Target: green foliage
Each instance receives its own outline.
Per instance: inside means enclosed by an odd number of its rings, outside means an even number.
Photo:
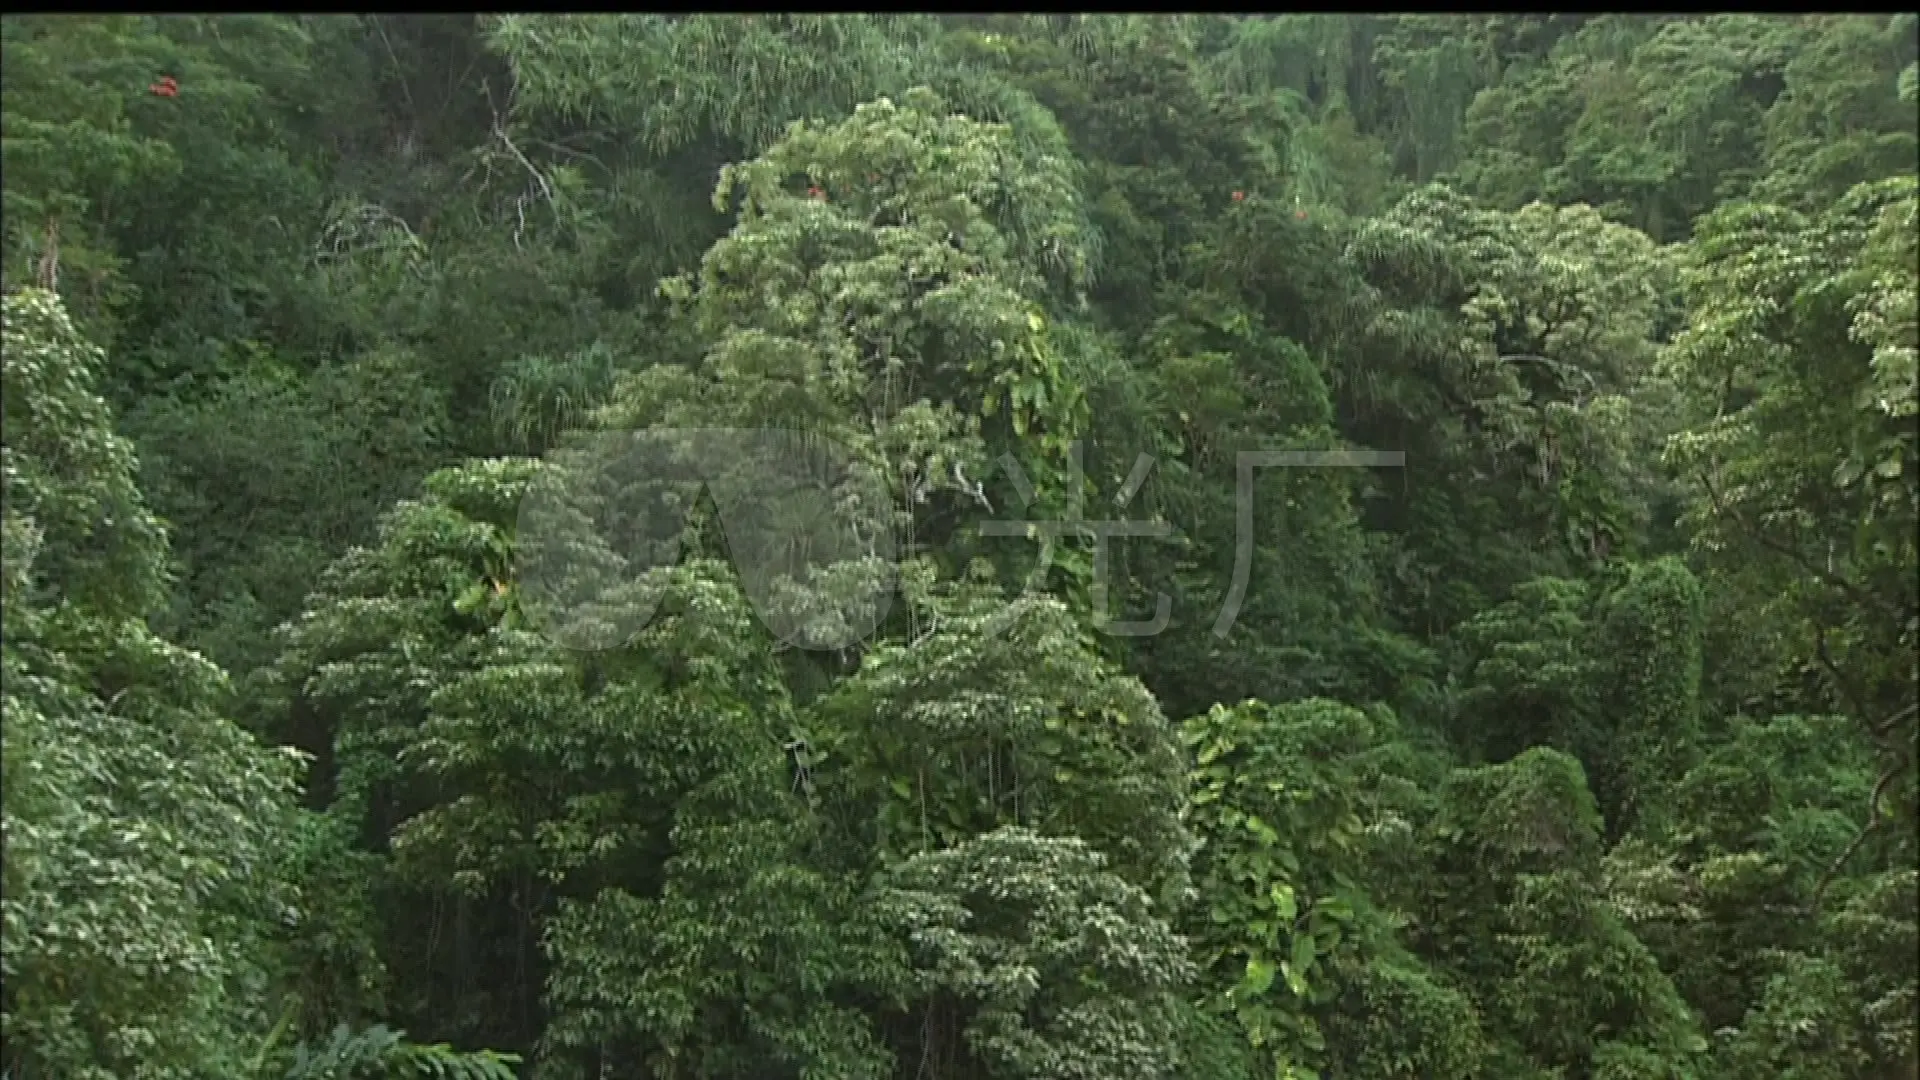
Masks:
[[[1422,937],[1467,984],[1494,1037],[1506,1044],[1505,1055],[1519,1053],[1543,1066],[1590,1070],[1596,1075],[1692,1076],[1705,1043],[1688,1008],[1653,956],[1599,895],[1602,824],[1578,761],[1559,752],[1535,747],[1508,762],[1455,773],[1434,828],[1439,882],[1427,901]]]
[[[927,631],[915,643],[887,643],[864,656],[861,667],[813,710],[830,726],[819,732],[824,751],[841,759],[871,821],[848,824],[870,834],[879,859],[945,846],[1003,825],[1025,826],[1049,835],[1075,835],[1105,857],[1113,871],[1170,909],[1184,888],[1190,836],[1181,821],[1181,762],[1175,733],[1139,682],[1112,669],[1092,651],[1087,631],[1055,600],[1036,598],[1015,601],[1010,611],[996,589],[962,586],[934,599]]]
[[[1338,337],[1345,357],[1335,384],[1346,429],[1364,444],[1402,446],[1430,481],[1404,491],[1381,516],[1396,522],[1396,558],[1386,584],[1399,609],[1417,608],[1429,629],[1458,623],[1531,576],[1562,576],[1605,560],[1645,516],[1645,478],[1624,464],[1637,439],[1624,417],[1639,394],[1659,312],[1658,289],[1623,282],[1659,282],[1665,262],[1643,235],[1601,222],[1590,210],[1530,207],[1513,215],[1485,209],[1442,186],[1412,193],[1388,214],[1359,226],[1347,245],[1346,258],[1360,277],[1359,298]]]
[[[1475,1076],[1483,1053],[1474,1008],[1394,943],[1397,920],[1376,908],[1365,892],[1370,827],[1406,823],[1383,811],[1372,788],[1377,767],[1366,760],[1379,738],[1365,713],[1330,701],[1312,700],[1280,707],[1251,701],[1232,709],[1219,707],[1186,723],[1184,737],[1194,755],[1192,818],[1205,842],[1195,861],[1195,881],[1202,900],[1190,917],[1189,930],[1208,981],[1205,1006],[1231,1019],[1274,1076],[1306,1075],[1313,1068],[1332,1068],[1332,1075],[1406,1075],[1406,1070],[1441,1069],[1449,1075]],[[1400,1018],[1391,1029],[1366,1023],[1361,1017],[1384,1007]]]
[[[1610,900],[1673,973],[1679,987],[1715,1030],[1740,1027],[1749,1010],[1760,1006],[1765,986],[1777,973],[1781,951],[1804,954],[1825,951],[1818,925],[1804,915],[1825,871],[1851,842],[1859,827],[1857,817],[1872,784],[1871,755],[1840,717],[1777,717],[1765,722],[1737,721],[1678,782],[1669,798],[1669,832],[1632,838],[1608,854],[1606,871]]]
[[[1920,123],[1909,103],[1900,100],[1899,73],[1914,64],[1920,41],[1912,18],[1824,17],[1811,20],[1809,39],[1784,67],[1782,93],[1766,117],[1768,175],[1754,188],[1754,198],[1813,209],[1842,196],[1853,185],[1909,172],[1920,149]]]
[[[526,107],[617,126],[660,154],[714,134],[734,141],[751,153],[766,148],[793,120],[842,116],[856,104],[905,89],[910,53],[896,37],[898,19],[885,17],[769,16],[695,16],[611,15],[582,19],[511,15],[490,21],[489,44],[509,58],[516,71],[516,89]]]
[[[1914,1076],[1917,1059],[1920,420],[1914,15],[1291,15],[8,15],[0,23],[4,353],[2,1071],[7,1077],[934,1078],[1737,1080]],[[1244,467],[1249,450],[1400,450],[1393,468]],[[787,499],[753,496],[820,449],[850,451],[855,475]],[[649,445],[704,475],[610,474],[621,449]],[[724,462],[686,428],[786,431]],[[1108,518],[1155,534],[1099,537]]]
[[[898,926],[912,953],[911,992],[927,1001],[921,1059],[939,1076],[978,1074],[1014,1078],[1130,1076],[1157,1078],[1175,1076],[1174,1034],[1177,994],[1190,973],[1182,942],[1155,910],[1149,894],[1105,869],[1105,860],[1077,840],[1050,838],[1019,827],[1005,827],[938,851],[915,855],[884,875],[877,904],[882,921]],[[958,1026],[949,1018],[955,1004],[966,1019]]]
[[[722,170],[715,208],[737,205],[738,223],[704,257],[697,277],[674,278],[661,285],[705,349],[693,371],[659,365],[623,383],[604,422],[627,426],[773,428],[824,434],[895,485],[895,548],[910,554],[954,540],[962,514],[987,500],[980,486],[993,450],[1012,452],[1043,482],[1058,480],[1070,443],[1088,424],[1083,374],[1097,345],[1065,319],[1086,270],[1085,229],[1066,162],[1024,152],[1011,129],[950,113],[930,91],[915,91],[902,106],[881,99],[834,127],[797,126],[758,159]],[[970,554],[960,551],[947,564],[964,564]]]
[[[343,1025],[336,1028],[324,1043],[312,1048],[302,1044],[284,1075],[284,1080],[343,1080],[370,1075],[397,1080],[431,1077],[438,1080],[515,1080],[513,1066],[519,1058],[489,1053],[461,1054],[443,1045],[424,1046],[405,1042],[403,1033],[377,1026],[354,1032]]]
[[[270,631],[282,613],[303,600],[329,557],[350,544],[364,540],[370,522],[429,468],[447,437],[446,402],[412,354],[383,350],[300,377],[263,357],[258,370],[230,379],[196,400],[151,399],[130,412],[125,425],[141,440],[153,502],[184,541],[177,549],[185,636],[232,671],[249,672],[270,659]]]
[[[1609,590],[1596,594],[1583,582],[1547,578],[1524,583],[1507,602],[1482,612],[1459,628],[1456,721],[1459,743],[1492,760],[1502,760],[1528,746],[1548,745],[1576,754],[1587,766],[1613,835],[1617,836],[1669,801],[1665,790],[1683,771],[1699,740],[1700,653],[1703,631],[1699,584],[1680,562],[1670,558],[1626,567]]]
[[[1757,599],[1756,609],[1780,624],[1785,641],[1773,662],[1807,664],[1821,683],[1809,704],[1847,711],[1901,760],[1915,731],[1913,664],[1920,600],[1913,580],[1915,513],[1920,503],[1920,436],[1899,371],[1911,361],[1912,323],[1896,297],[1910,286],[1914,181],[1911,176],[1859,187],[1814,221],[1783,209],[1746,205],[1727,207],[1705,225],[1690,280],[1695,313],[1666,360],[1691,395],[1691,423],[1671,443],[1669,455],[1698,486],[1692,513],[1700,549],[1719,580]],[[1911,794],[1892,804],[1903,821],[1912,821]]]
[[[102,353],[80,337],[55,297],[30,289],[5,298],[5,611],[5,830],[4,945],[6,1069],[12,1075],[181,1076],[236,1069],[236,1056],[271,1023],[272,951],[277,929],[295,910],[279,860],[293,825],[290,762],[256,743],[221,712],[229,697],[225,674],[209,662],[152,634],[142,617],[163,582],[165,533],[140,501],[135,460],[94,390]]]
[[[1853,184],[1912,168],[1915,121],[1896,99],[1896,78],[1913,53],[1912,30],[1870,15],[1788,17],[1730,14],[1698,18],[1642,19],[1617,15],[1592,20],[1537,61],[1515,64],[1468,108],[1464,126],[1471,151],[1458,169],[1466,188],[1512,207],[1534,198],[1592,203],[1664,240],[1685,236],[1685,226],[1726,199],[1765,192],[1767,198],[1829,200]]]

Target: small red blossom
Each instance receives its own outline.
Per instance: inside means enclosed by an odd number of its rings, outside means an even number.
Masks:
[[[1296,219],[1301,220],[1306,220],[1308,215],[1306,211],[1300,210],[1296,212]]]
[[[156,96],[172,98],[178,94],[178,84],[172,76],[163,76],[157,81],[149,86],[150,92]]]
[[[1233,201],[1238,202],[1244,201],[1245,193],[1242,191],[1237,190],[1232,192],[1232,197]]]
[[[825,193],[818,186],[810,186],[808,189],[808,194],[810,198],[825,200]]]

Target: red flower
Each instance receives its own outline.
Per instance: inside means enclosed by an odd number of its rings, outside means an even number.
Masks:
[[[1301,220],[1306,220],[1308,215],[1306,211],[1300,210],[1296,212],[1296,219]]]
[[[1243,201],[1245,197],[1245,192],[1237,190],[1231,193],[1233,201],[1238,202]]]
[[[808,194],[811,198],[825,200],[825,193],[817,186],[810,186],[808,189]]]
[[[157,96],[167,97],[171,98],[177,95],[178,87],[176,80],[171,76],[162,76],[159,80],[150,86],[150,92]]]

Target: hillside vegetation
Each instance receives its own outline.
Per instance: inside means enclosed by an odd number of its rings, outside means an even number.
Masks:
[[[1920,995],[1919,702],[1919,20],[1912,15],[1908,16],[7,15],[0,23],[4,96],[4,924],[3,1080],[1914,1080]]]

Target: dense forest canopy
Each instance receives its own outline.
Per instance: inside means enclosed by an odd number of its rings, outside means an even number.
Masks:
[[[1920,789],[1917,778],[1920,22],[1914,15],[1317,15],[1258,16],[602,15],[8,15],[0,23],[4,102],[4,938],[4,1080],[504,1080],[1909,1080],[1920,1075]]]

